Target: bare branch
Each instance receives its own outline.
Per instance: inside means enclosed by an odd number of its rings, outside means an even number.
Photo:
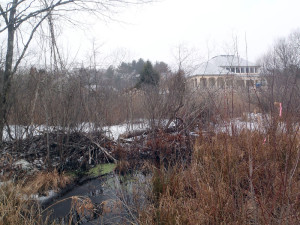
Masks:
[[[9,21],[8,23],[7,12],[4,12],[4,11],[1,5],[0,6],[0,10],[1,14],[3,17],[5,21],[6,25],[8,25]]]
[[[23,15],[22,14],[20,18],[16,18],[16,29],[25,21],[29,20],[30,18],[35,17],[45,12],[49,12],[47,11],[52,10],[50,11],[54,10],[56,7],[61,6],[67,4],[71,2],[73,2],[73,0],[69,0],[65,1],[59,0],[58,2],[42,9],[32,12],[27,15],[23,17]]]
[[[18,67],[26,52],[33,37],[33,36],[37,29],[41,24],[48,16],[51,12],[50,10],[36,25],[31,32],[30,36],[27,42],[24,47],[22,52],[14,67],[13,71],[13,75],[15,73]]]
[[[101,151],[105,153],[105,155],[109,157],[110,159],[114,161],[114,163],[117,163],[118,162],[107,150],[98,143],[93,140],[92,139],[92,138],[86,135],[85,135],[90,141],[98,147]]]

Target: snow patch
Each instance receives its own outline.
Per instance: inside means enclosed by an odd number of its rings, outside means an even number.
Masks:
[[[31,198],[36,200],[40,202],[41,203],[42,203],[49,200],[49,199],[53,198],[57,196],[57,192],[53,191],[55,190],[52,190],[48,191],[48,192],[46,196],[40,196],[37,194],[29,196],[31,197]]]
[[[32,168],[31,164],[27,161],[23,159],[19,160],[15,162],[14,163],[13,165],[17,167],[21,167],[21,169],[26,170],[30,170]]]

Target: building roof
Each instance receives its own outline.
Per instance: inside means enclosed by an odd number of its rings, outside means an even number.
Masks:
[[[257,66],[257,65],[244,59],[233,55],[220,55],[214,57],[208,61],[201,64],[197,70],[195,71],[194,75],[217,75],[232,74],[225,68],[232,67],[241,67],[250,66],[248,67]]]

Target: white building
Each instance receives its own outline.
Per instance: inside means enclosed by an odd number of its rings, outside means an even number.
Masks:
[[[201,64],[197,71],[193,74],[196,74],[187,78],[191,87],[196,88],[228,88],[232,87],[237,88],[253,87],[254,88],[259,87],[263,84],[262,79],[259,74],[260,66],[250,62],[244,59],[237,57],[233,55],[219,55],[221,56],[216,56],[206,62]]]

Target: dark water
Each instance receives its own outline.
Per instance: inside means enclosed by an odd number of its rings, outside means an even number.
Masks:
[[[73,224],[116,224],[121,223],[121,217],[124,213],[122,209],[117,209],[117,206],[115,206],[119,201],[117,194],[116,189],[111,186],[107,186],[107,181],[110,180],[114,181],[116,179],[111,176],[104,178],[99,178],[88,181],[84,184],[76,187],[72,190],[63,196],[55,200],[48,209],[47,212],[51,211],[50,220],[55,221],[61,224],[68,224],[71,219]],[[108,206],[116,210],[107,209]],[[88,207],[92,205],[89,203],[92,203],[93,207]]]
[[[132,222],[136,222],[135,211],[130,209],[137,194],[140,200],[144,198],[141,197],[145,191],[139,187],[134,187],[138,184],[145,181],[145,177],[139,175],[134,177],[126,178],[113,175],[108,176],[88,181],[84,184],[76,187],[68,193],[52,202],[47,212],[52,212],[50,218],[51,221],[55,220],[58,224],[68,224],[72,220],[71,224],[82,224],[86,225],[91,224],[132,224]],[[138,189],[141,193],[136,194]],[[92,207],[89,207],[90,203],[92,203]],[[135,197],[133,194],[134,191]]]

